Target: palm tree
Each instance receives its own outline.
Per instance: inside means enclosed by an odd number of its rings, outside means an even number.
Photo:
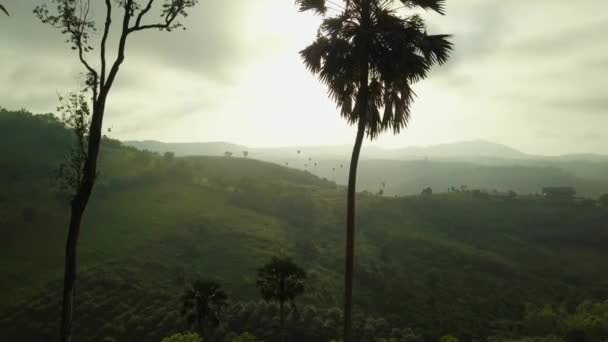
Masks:
[[[343,117],[352,125],[357,124],[357,132],[350,165],[347,200],[346,248],[344,302],[344,342],[352,342],[352,293],[354,258],[355,202],[357,165],[363,140],[366,134],[372,140],[384,131],[391,130],[396,134],[407,126],[410,115],[410,106],[415,95],[411,85],[427,76],[433,65],[447,63],[452,46],[447,35],[427,35],[425,21],[419,15],[401,16],[399,11],[419,8],[444,14],[445,0],[341,0],[342,5],[336,0],[295,0],[301,12],[312,10],[323,17],[316,40],[300,52],[307,68],[327,85],[330,98],[335,101]],[[328,12],[328,5],[333,10]]]
[[[304,283],[306,276],[305,271],[296,264],[289,258],[285,258],[273,257],[270,261],[258,269],[258,276],[256,284],[260,290],[263,299],[267,301],[275,301],[279,303],[280,313],[280,327],[281,341],[285,341],[284,322],[285,315],[284,308],[285,303],[289,302],[293,303],[296,297],[304,292]]]
[[[5,7],[1,4],[0,5],[0,10],[6,14],[8,17],[9,15],[9,14]]]
[[[223,308],[227,305],[227,295],[221,288],[220,284],[214,281],[206,281],[198,279],[192,282],[185,290],[181,298],[182,304],[182,314],[190,326],[194,326],[205,341],[212,335],[211,332],[219,325],[221,312]]]

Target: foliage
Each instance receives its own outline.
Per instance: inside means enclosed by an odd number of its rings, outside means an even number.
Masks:
[[[202,342],[202,338],[197,334],[195,333],[185,334],[179,333],[165,338],[160,342]]]
[[[285,303],[291,303],[295,305],[294,301],[296,297],[304,293],[304,284],[307,273],[302,269],[289,258],[285,257],[273,257],[270,261],[258,269],[256,285],[260,290],[263,299],[267,301],[275,301],[279,303],[280,311],[280,333],[282,337],[282,341],[284,341],[284,321],[285,317],[284,306]]]
[[[61,191],[68,193],[73,196],[78,191],[78,187],[82,184],[83,173],[84,164],[87,158],[88,144],[88,137],[91,117],[87,100],[84,94],[80,93],[70,93],[67,98],[61,97],[59,99],[60,104],[57,108],[61,121],[68,129],[72,131],[75,137],[75,142],[74,147],[70,150],[68,160],[60,165],[57,174],[57,182]]]
[[[335,101],[341,111],[341,115],[351,124],[356,123],[361,119],[365,119],[365,130],[369,137],[373,139],[384,130],[391,130],[395,133],[406,127],[410,116],[410,108],[414,95],[411,84],[425,78],[433,65],[446,63],[452,46],[447,35],[427,35],[425,22],[418,14],[404,18],[400,16],[394,6],[394,1],[366,0],[354,0],[344,5],[343,10],[334,15],[326,10],[326,1],[296,0],[302,11],[313,10],[324,16],[315,41],[300,53],[308,69],[327,85],[331,99]],[[421,7],[430,9],[443,13],[443,0],[433,0],[431,1],[406,1],[409,8]],[[360,82],[364,69],[370,73],[365,85],[370,85],[365,95],[360,92],[363,86]]]
[[[439,342],[458,342],[459,340],[459,339],[453,336],[449,335],[443,335],[439,340]]]
[[[212,335],[213,330],[219,326],[221,319],[222,311],[227,304],[227,295],[218,282],[198,279],[191,282],[182,295],[182,309],[181,314],[185,317],[188,324],[194,327],[206,338]]]
[[[526,314],[523,321],[524,333],[531,336],[548,336],[553,335],[562,336],[570,340],[575,340],[577,335],[579,340],[596,342],[605,341],[608,337],[608,301],[598,302],[585,301],[573,308],[569,308],[563,305],[559,306],[546,305],[542,306],[528,305],[526,309]]]
[[[282,303],[289,302],[293,302],[297,296],[301,295],[304,291],[304,283],[306,276],[306,272],[302,269],[289,258],[283,257],[273,257],[271,260],[259,269],[256,284],[260,290],[263,299],[269,301],[276,301]]]
[[[254,335],[251,334],[246,332],[238,336],[230,338],[230,342],[255,342],[257,341]]]
[[[110,336],[119,341],[156,341],[184,330],[180,297],[186,280],[199,273],[219,280],[236,303],[223,309],[222,324],[213,335],[250,332],[263,341],[274,342],[279,325],[278,304],[246,302],[261,298],[256,288],[256,268],[281,251],[294,257],[307,272],[306,292],[298,298],[298,309],[285,315],[289,341],[328,341],[337,337],[342,312],[335,308],[340,303],[343,237],[344,190],[307,173],[247,158],[199,157],[176,158],[168,164],[160,154],[132,149],[107,138],[102,143],[99,183],[85,222],[88,228],[82,239],[79,284],[79,314],[74,324],[74,341],[99,340]],[[448,333],[463,340],[476,336],[505,336],[513,339],[532,334],[523,330],[527,302],[541,308],[549,304],[562,322],[593,322],[596,318],[566,320],[585,299],[597,304],[608,298],[608,277],[600,266],[608,263],[607,209],[544,200],[538,197],[519,195],[515,201],[493,196],[474,196],[469,192],[443,193],[435,191],[433,195],[394,198],[359,195],[357,294],[360,317],[355,316],[355,329],[363,336],[391,337],[391,329],[409,327],[418,335],[436,339]],[[0,222],[2,265],[0,328],[6,341],[43,341],[55,339],[63,257],[67,204],[50,189],[48,175],[62,162],[74,139],[72,133],[53,115],[33,115],[25,111],[0,111]],[[585,308],[577,317],[602,317]],[[553,333],[563,338],[569,332],[561,328]],[[563,305],[568,315],[560,313]]]

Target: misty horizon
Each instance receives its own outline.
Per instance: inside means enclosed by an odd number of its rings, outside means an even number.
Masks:
[[[434,68],[426,82],[414,86],[418,96],[412,108],[412,121],[401,135],[383,134],[372,144],[384,147],[421,146],[480,139],[497,142],[537,156],[587,153],[601,154],[608,150],[608,108],[605,91],[608,87],[608,48],[602,42],[601,32],[608,30],[608,15],[596,9],[603,4],[597,0],[584,0],[573,6],[568,2],[544,0],[539,2],[484,0],[446,2],[446,17],[423,12],[429,23],[429,31],[453,33],[455,47],[452,59],[445,66]],[[188,21],[188,30],[151,39],[153,33],[133,40],[114,96],[109,102],[105,128],[112,128],[112,136],[121,140],[202,141],[227,141],[243,145],[268,146],[351,145],[355,130],[340,119],[335,105],[326,97],[326,89],[313,78],[301,63],[298,52],[313,40],[319,19],[312,15],[294,13],[291,1],[265,0],[246,4],[214,0],[194,9]],[[62,38],[37,21],[31,11],[37,0],[10,0],[5,3],[12,15],[0,21],[0,39],[3,43],[0,81],[11,86],[0,89],[0,105],[11,109],[26,108],[35,112],[54,111],[58,93],[64,93],[83,80],[80,68],[72,62],[75,56],[62,45]],[[190,47],[188,53],[182,54],[181,45]],[[567,21],[554,21],[559,17],[568,17]]]

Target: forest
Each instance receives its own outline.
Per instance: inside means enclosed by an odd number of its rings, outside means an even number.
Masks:
[[[247,332],[260,341],[279,341],[278,303],[264,300],[256,284],[257,270],[274,256],[289,257],[306,272],[303,292],[286,309],[285,330],[289,341],[328,341],[339,338],[340,316],[341,233],[344,187],[310,173],[244,157],[177,157],[138,150],[108,138],[103,139],[98,186],[86,224],[91,228],[83,235],[79,295],[82,299],[74,329],[76,340],[156,341],[191,329],[185,316],[181,314],[183,293],[197,278],[217,282],[228,297],[210,341],[228,341]],[[359,193],[360,251],[357,261],[356,305],[354,320],[357,341],[429,341],[449,338],[463,340],[525,340],[580,341],[603,341],[608,335],[608,272],[601,265],[608,265],[608,229],[608,205],[600,201],[556,201],[533,195],[519,195],[508,198],[461,190],[399,197]],[[63,230],[70,210],[54,175],[72,141],[72,135],[55,116],[3,109],[0,113],[2,210],[2,267],[0,329],[9,341],[47,341],[56,335],[62,260]]]

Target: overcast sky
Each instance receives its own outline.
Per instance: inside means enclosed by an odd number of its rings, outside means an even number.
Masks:
[[[550,154],[591,152],[608,154],[608,11],[604,0],[450,0],[446,16],[428,15],[430,33],[454,33],[455,52],[450,63],[433,71],[429,79],[416,85],[418,95],[410,127],[399,135],[385,134],[373,144],[388,147],[434,144],[465,140],[482,139],[509,145],[529,153]],[[111,137],[126,140],[150,139],[175,142],[198,141],[226,141],[252,146],[352,144],[355,131],[340,118],[334,104],[327,99],[325,89],[302,65],[298,52],[313,40],[319,20],[311,15],[298,13],[292,0],[200,0],[198,6],[184,22],[188,30],[169,33],[154,31],[130,36],[127,57],[109,101],[105,126],[112,128]],[[57,94],[77,89],[82,81],[82,69],[59,33],[38,22],[32,13],[32,8],[43,0],[0,0],[11,13],[10,17],[0,16],[0,105],[11,109],[26,108],[35,112],[50,112],[57,106]]]

